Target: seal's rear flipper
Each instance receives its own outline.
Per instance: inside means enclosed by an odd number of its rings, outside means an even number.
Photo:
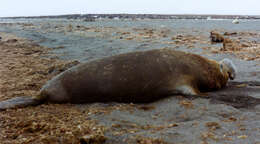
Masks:
[[[0,102],[0,111],[3,110],[11,108],[22,107],[37,105],[38,105],[42,103],[42,101],[31,97],[27,97],[26,96],[22,97],[18,97],[3,101]]]

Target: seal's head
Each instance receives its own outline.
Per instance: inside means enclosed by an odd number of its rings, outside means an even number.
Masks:
[[[220,69],[223,74],[229,77],[230,80],[231,78],[231,80],[235,79],[237,71],[236,67],[230,59],[225,58],[219,62],[220,64]]]

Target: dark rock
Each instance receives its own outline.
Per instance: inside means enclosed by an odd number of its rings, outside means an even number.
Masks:
[[[85,22],[95,22],[95,18],[91,17],[88,17],[83,20]]]
[[[96,134],[97,135],[86,135],[81,138],[80,141],[81,144],[103,144],[106,140],[107,139],[104,135],[100,135]]]
[[[14,43],[18,41],[17,39],[10,39],[5,42],[9,43]]]
[[[235,32],[225,32],[224,35],[228,36],[237,35],[239,33]]]
[[[234,40],[227,38],[225,38],[223,42],[223,47],[219,50],[224,51],[239,51],[241,49],[241,45],[239,43],[234,41]]]
[[[224,36],[216,32],[212,31],[211,30],[210,35],[211,42],[218,43],[225,41],[224,40]]]

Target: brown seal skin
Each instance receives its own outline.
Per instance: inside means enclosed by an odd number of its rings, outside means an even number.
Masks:
[[[158,49],[154,50],[127,53],[96,60],[80,64],[56,76],[41,88],[40,95],[33,98],[32,103],[27,97],[28,105],[39,104],[39,101],[48,101],[56,103],[80,103],[103,102],[113,101],[120,102],[151,102],[170,95],[177,94],[188,94],[193,95],[200,94],[203,92],[213,91],[225,87],[228,80],[229,76],[225,69],[221,70],[220,65],[217,61],[211,60],[194,54],[178,51],[166,49]],[[5,108],[14,107],[11,99]],[[26,103],[20,102],[20,106],[26,106]]]
[[[228,75],[223,75],[220,71],[220,65],[215,61],[210,60],[194,54],[164,49],[159,50],[152,50],[148,51],[127,53],[81,64],[62,73],[47,83],[41,90],[42,95],[46,95],[49,101],[58,102],[84,103],[91,102],[104,102],[108,101],[131,102],[145,102],[164,97],[175,92],[177,87],[186,85],[189,86],[197,93],[216,90],[225,86],[228,80]]]

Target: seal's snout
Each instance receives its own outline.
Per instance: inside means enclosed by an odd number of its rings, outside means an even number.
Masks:
[[[229,79],[234,80],[236,76],[237,71],[236,67],[230,59],[224,58],[226,59],[224,59],[220,61],[222,71],[223,69],[223,67],[226,67],[224,71],[226,71],[228,73]],[[224,64],[225,66],[223,66]]]
[[[228,72],[229,77],[232,81],[233,80],[235,79],[235,75],[232,73]]]

